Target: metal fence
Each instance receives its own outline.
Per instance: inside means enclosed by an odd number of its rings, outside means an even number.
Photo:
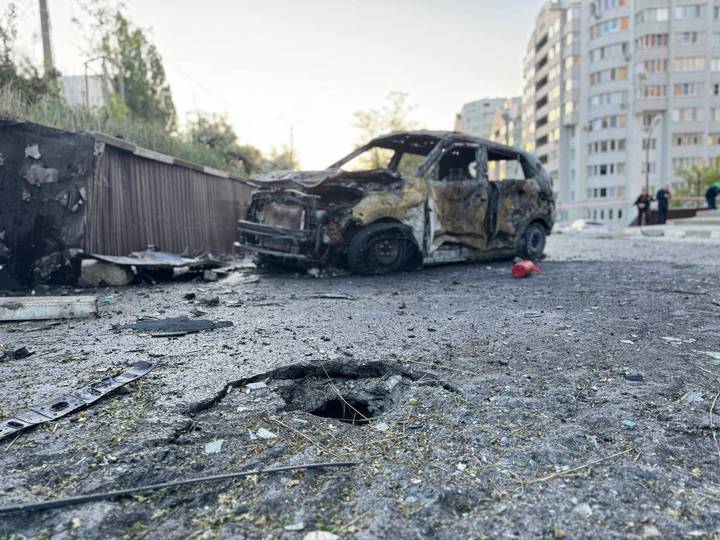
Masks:
[[[89,182],[85,247],[86,252],[113,255],[125,255],[131,252],[144,249],[151,244],[160,250],[177,253],[207,251],[217,254],[230,254],[237,236],[237,223],[244,213],[251,188],[239,177],[149,151],[103,135],[97,135],[97,139],[106,146],[98,159],[94,176]]]

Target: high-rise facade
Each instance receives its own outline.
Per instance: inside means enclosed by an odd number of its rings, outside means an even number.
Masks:
[[[679,186],[682,182],[677,172],[696,164],[713,162],[720,154],[720,3],[715,0],[598,0],[579,2],[548,2],[542,8],[529,44],[525,64],[525,90],[523,104],[523,139],[526,149],[535,152],[554,178],[560,219],[583,217],[603,221],[616,226],[627,225],[634,215],[632,203],[642,187],[648,186],[652,193],[664,184]]]
[[[521,146],[522,127],[521,98],[515,97],[506,99],[501,107],[496,109],[490,125],[489,136],[490,140],[512,146]]]
[[[456,117],[455,130],[471,135],[488,139],[490,138],[493,119],[497,110],[502,108],[505,104],[507,98],[492,98],[488,99],[482,99],[464,104],[461,111]]]

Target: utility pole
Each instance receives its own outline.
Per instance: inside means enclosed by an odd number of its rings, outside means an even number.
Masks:
[[[40,16],[43,51],[45,74],[50,74],[54,69],[50,30],[50,21],[47,0],[39,0]]]

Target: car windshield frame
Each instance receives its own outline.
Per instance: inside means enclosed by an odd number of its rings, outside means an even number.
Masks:
[[[328,169],[339,169],[344,170],[343,166],[367,151],[376,148],[388,149],[394,151],[394,154],[387,166],[377,169],[369,169],[361,171],[347,171],[350,172],[367,172],[375,170],[383,170],[397,173],[397,168],[404,154],[409,154],[423,156],[423,154],[418,152],[414,152],[405,145],[397,143],[387,142],[376,139],[360,147],[331,165]],[[411,176],[421,176],[426,167],[428,162],[433,159],[439,146],[443,144],[444,139],[438,139],[432,146],[414,172]]]

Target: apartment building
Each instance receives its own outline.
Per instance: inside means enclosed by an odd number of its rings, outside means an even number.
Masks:
[[[497,108],[494,114],[490,125],[489,134],[490,139],[497,142],[513,146],[520,146],[522,134],[522,118],[521,97],[514,97],[506,100],[501,107]]]
[[[492,98],[490,99],[482,99],[464,104],[461,111],[456,117],[454,129],[463,133],[487,139],[491,138],[491,131],[493,120],[497,111],[503,107],[506,102],[506,98]]]
[[[553,176],[559,205],[558,219],[590,218],[604,221],[613,226],[626,226],[634,216],[633,202],[642,187],[648,185],[653,193],[663,184],[682,185],[678,170],[717,159],[720,153],[720,2],[692,0],[596,0],[581,2],[547,2],[540,11],[528,47],[525,63],[525,91],[523,99],[523,137],[526,149],[535,152]]]

